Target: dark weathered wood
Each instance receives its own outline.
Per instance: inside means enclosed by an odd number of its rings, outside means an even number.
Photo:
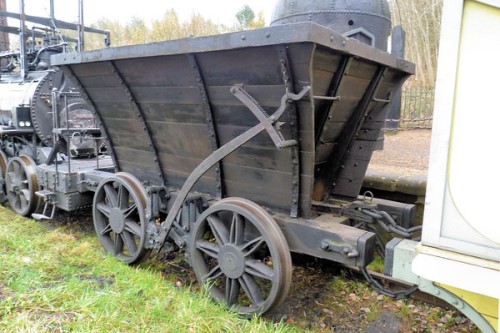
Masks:
[[[339,137],[338,144],[329,157],[327,162],[322,166],[317,174],[313,196],[313,199],[320,200],[327,199],[330,194],[331,188],[335,186],[334,182],[339,176],[339,171],[342,172],[344,161],[354,149],[352,147],[355,137],[363,123],[367,111],[379,84],[385,70],[385,67],[380,67],[373,77],[362,98],[352,115],[349,121],[343,129],[342,133]]]
[[[373,97],[383,100],[413,70],[410,65],[380,51],[351,41],[315,25],[297,24],[292,31],[281,27],[217,36],[118,48],[85,53],[75,59],[55,60],[69,64],[95,106],[114,148],[117,162],[124,164],[120,168],[153,185],[162,185],[154,165],[161,164],[167,187],[180,188],[195,168],[214,151],[213,138],[217,135],[218,147],[229,142],[257,124],[259,119],[230,92],[232,85],[241,85],[269,115],[278,109],[286,90],[298,92],[306,86],[313,86],[308,96],[288,107],[280,122],[283,139],[297,139],[297,148],[277,149],[267,132],[262,132],[221,161],[222,182],[227,188],[227,195],[243,196],[275,210],[288,211],[295,206],[300,207],[299,216],[308,217],[314,214],[311,204],[314,181],[318,178],[317,168],[322,169],[326,178],[337,177],[339,185],[345,180],[357,183],[373,149],[379,147],[384,101],[371,101]],[[216,196],[217,172],[213,167],[201,177],[193,189]],[[389,68],[380,82],[374,83],[375,74],[380,67]],[[313,96],[340,96],[340,100],[333,102],[315,100]],[[126,89],[106,63],[113,60]],[[207,126],[207,110],[209,110],[214,126]],[[366,148],[353,145],[353,141],[366,142]],[[284,82],[283,67],[291,80]],[[195,58],[197,70],[193,70],[193,62],[187,54]],[[144,122],[137,121],[137,108]],[[347,190],[337,193],[344,196]],[[354,192],[356,185],[348,189]]]

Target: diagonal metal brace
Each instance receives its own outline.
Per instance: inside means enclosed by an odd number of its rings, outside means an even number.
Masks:
[[[280,106],[273,115],[267,117],[265,112],[251,96],[240,86],[233,86],[230,91],[243,102],[257,117],[261,121],[256,125],[219,148],[200,163],[193,171],[186,180],[168,213],[166,220],[162,223],[159,235],[155,240],[155,247],[160,248],[164,243],[187,196],[197,181],[212,167],[221,160],[266,129],[279,149],[286,147],[287,141],[282,140],[279,133],[273,126],[282,115],[286,109],[286,103],[290,100],[300,100],[311,90],[310,86],[305,86],[299,94],[287,93],[282,97]],[[280,145],[279,147],[272,135],[278,135]]]
[[[305,87],[299,94],[295,94],[287,92],[282,98],[280,107],[272,116],[268,117],[266,113],[254,98],[246,91],[242,87],[237,85],[231,88],[230,92],[244,104],[256,117],[264,127],[278,149],[294,146],[297,144],[297,140],[284,140],[283,136],[279,130],[279,128],[282,123],[277,122],[285,110],[287,101],[291,100],[296,101],[302,99],[309,91],[311,87]]]

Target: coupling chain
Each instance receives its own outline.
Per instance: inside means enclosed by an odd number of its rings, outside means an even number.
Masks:
[[[418,286],[414,285],[406,289],[399,290],[393,291],[387,289],[383,286],[370,274],[365,266],[360,268],[361,271],[364,277],[367,281],[371,287],[373,289],[380,294],[396,299],[408,299],[412,293],[418,290]]]
[[[386,211],[382,211],[371,208],[362,208],[361,210],[363,214],[364,214],[375,220],[382,229],[388,233],[392,233],[407,239],[411,239],[414,233],[420,232],[422,230],[422,226],[416,226],[409,228],[405,228],[397,224],[395,220]]]

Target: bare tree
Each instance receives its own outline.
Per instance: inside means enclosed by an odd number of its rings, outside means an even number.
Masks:
[[[403,26],[407,34],[406,43],[406,58],[416,64],[416,75],[414,79],[409,82],[414,84],[433,88],[436,77],[437,59],[440,33],[440,29],[442,5],[442,0],[390,0],[392,5],[393,23]]]

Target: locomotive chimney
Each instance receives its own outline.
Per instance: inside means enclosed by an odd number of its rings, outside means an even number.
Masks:
[[[0,32],[0,52],[4,51],[8,51],[10,47],[9,38],[9,37],[8,33],[4,32]],[[2,10],[6,11],[6,0],[0,0],[0,10]],[[7,18],[5,17],[0,17],[0,26],[7,26]]]

